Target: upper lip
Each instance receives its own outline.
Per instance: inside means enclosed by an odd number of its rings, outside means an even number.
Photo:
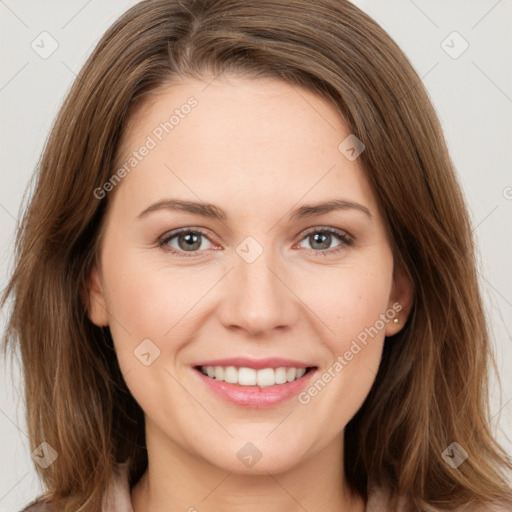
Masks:
[[[224,366],[245,367],[254,369],[273,368],[285,367],[304,368],[314,367],[316,365],[295,360],[280,358],[276,357],[260,359],[255,359],[243,357],[237,357],[235,358],[229,358],[203,361],[195,364],[192,366]]]

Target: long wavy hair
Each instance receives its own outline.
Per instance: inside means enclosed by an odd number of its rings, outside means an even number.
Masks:
[[[423,84],[404,53],[376,22],[347,0],[144,0],[128,10],[107,30],[81,70],[60,109],[40,159],[32,194],[24,207],[16,241],[14,270],[2,297],[2,305],[12,298],[3,349],[20,350],[24,374],[24,389],[31,450],[46,442],[58,453],[58,459],[46,469],[34,465],[47,490],[38,500],[64,511],[96,512],[119,463],[129,460],[130,486],[137,482],[147,467],[143,411],[132,397],[120,372],[109,329],[95,326],[88,318],[87,278],[96,258],[109,195],[100,199],[93,193],[116,172],[119,141],[129,119],[150,95],[174,80],[232,73],[248,77],[272,77],[316,92],[335,107],[348,127],[367,147],[359,159],[382,209],[396,259],[408,271],[414,287],[413,305],[405,327],[384,345],[382,361],[373,386],[362,407],[345,428],[344,470],[351,490],[366,498],[369,480],[390,488],[393,497],[406,496],[412,508],[430,511],[501,500],[512,504],[512,492],[508,481],[512,460],[497,442],[491,428],[488,382],[491,363],[497,374],[479,289],[469,216],[438,119]],[[455,471],[441,456],[452,442],[458,442],[470,456]]]

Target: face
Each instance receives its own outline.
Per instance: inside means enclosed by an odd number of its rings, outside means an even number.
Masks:
[[[338,147],[350,133],[333,106],[313,93],[276,80],[231,78],[205,82],[191,80],[173,84],[145,103],[125,129],[120,155],[121,181],[112,187],[98,267],[91,274],[89,316],[94,323],[110,327],[120,367],[129,390],[145,412],[147,439],[233,472],[257,473],[285,471],[341,442],[344,428],[363,403],[375,379],[386,335],[394,335],[404,323],[411,287],[401,272],[393,273],[393,258],[381,211],[360,166],[360,159]]]

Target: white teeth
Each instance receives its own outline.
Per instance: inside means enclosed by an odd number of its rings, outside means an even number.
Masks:
[[[225,368],[224,373],[224,381],[230,383],[237,383],[238,381],[238,374],[237,370],[234,366],[230,366]]]
[[[214,375],[216,380],[224,380],[224,371],[223,367],[217,366],[214,369],[215,375]]]
[[[306,372],[306,368],[289,368],[285,367],[273,368],[266,368],[258,370],[246,367],[239,368],[232,366],[223,367],[219,366],[201,366],[201,372],[211,378],[229,383],[236,384],[243,386],[253,386],[266,387],[294,381],[304,376]]]
[[[288,382],[292,382],[296,378],[297,370],[296,368],[288,368],[287,370],[286,377]]]
[[[256,385],[257,381],[257,371],[251,368],[242,367],[238,371],[238,384],[248,386],[252,385],[252,386]]]
[[[282,368],[277,368],[275,371],[275,383],[278,384],[283,384],[287,382],[287,378],[286,377],[287,373],[286,368],[280,367]]]
[[[275,385],[275,373],[274,369],[270,368],[264,368],[266,369],[261,369],[257,371],[257,385],[260,387],[265,387]]]

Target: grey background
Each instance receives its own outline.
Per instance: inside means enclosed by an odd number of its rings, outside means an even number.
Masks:
[[[492,386],[492,407],[497,437],[512,455],[512,275],[510,270],[512,258],[512,157],[511,153],[512,73],[510,58],[512,47],[512,2],[508,0],[435,0],[356,0],[356,4],[378,21],[405,51],[424,82],[441,119],[449,147],[468,201],[479,252],[479,276],[492,329],[496,354],[504,392],[500,398],[494,379]],[[65,0],[0,0],[1,47],[0,87],[0,173],[0,282],[3,290],[12,264],[13,237],[22,197],[35,166],[56,113],[82,64],[108,26],[135,1]],[[30,454],[25,421],[20,368],[11,367],[2,360],[0,364],[0,511],[18,511],[42,491]],[[51,49],[51,40],[40,34],[45,30],[58,44],[56,52],[43,59],[30,47],[33,41],[42,48],[41,38],[45,37],[44,49]],[[458,32],[470,46],[459,57],[453,58],[463,47],[463,41],[453,31]],[[0,330],[5,326],[5,311],[1,311]]]

